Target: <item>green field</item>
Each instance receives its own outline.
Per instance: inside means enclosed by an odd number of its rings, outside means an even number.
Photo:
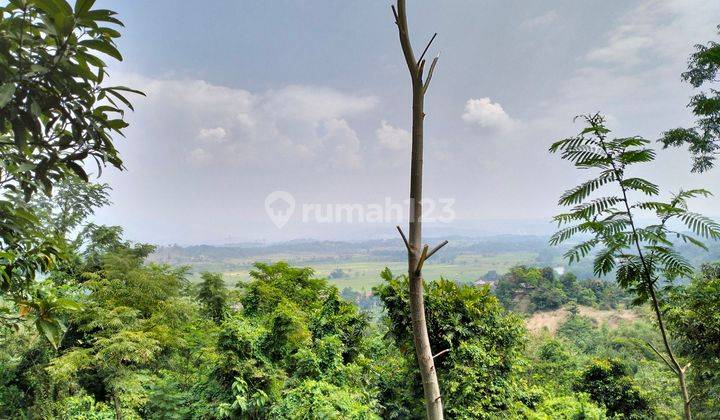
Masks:
[[[502,274],[512,266],[520,264],[530,264],[534,262],[537,255],[536,253],[517,252],[493,255],[463,255],[456,257],[453,263],[435,263],[429,262],[422,268],[426,279],[436,279],[442,277],[462,282],[472,282],[492,269]],[[376,261],[362,261],[355,257],[347,261],[311,262],[295,263],[290,259],[291,264],[308,266],[314,269],[318,276],[327,277],[335,269],[341,269],[346,273],[347,277],[329,280],[340,289],[349,287],[358,291],[368,290],[380,282],[379,274],[385,267],[389,267],[395,274],[405,273],[407,267],[405,262],[397,261],[390,262]],[[233,285],[240,281],[248,280],[251,267],[248,266],[238,270],[226,271],[221,270],[225,276],[228,285]],[[210,266],[202,268],[212,271]]]

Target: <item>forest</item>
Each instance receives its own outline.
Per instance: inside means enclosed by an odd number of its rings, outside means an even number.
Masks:
[[[481,240],[453,237],[456,247],[422,236],[423,160],[434,160],[433,153],[423,153],[423,129],[439,54],[431,58],[437,33],[420,49],[413,50],[407,12],[415,3],[398,0],[386,13],[398,38],[397,57],[403,60],[403,84],[412,95],[409,160],[411,209],[407,223],[393,231],[393,239],[358,242],[302,242],[241,247],[161,246],[131,239],[123,227],[97,223],[96,211],[111,205],[112,186],[102,181],[102,168],[125,168],[118,146],[136,102],[147,94],[138,88],[110,83],[109,62],[123,60],[117,41],[126,30],[120,15],[89,0],[8,0],[0,12],[0,419],[633,419],[720,419],[720,263],[717,250],[720,224],[695,210],[697,203],[714,202],[720,149],[720,44],[714,39],[688,49],[687,71],[677,76],[697,90],[687,107],[697,121],[691,128],[664,127],[658,138],[618,137],[610,130],[616,120],[597,112],[576,117],[577,134],[561,139],[540,139],[556,163],[575,170],[576,185],[566,185],[558,201],[552,236],[492,237]],[[689,156],[691,163],[675,162],[707,187],[670,191],[646,178],[664,171],[656,159],[671,150]]]

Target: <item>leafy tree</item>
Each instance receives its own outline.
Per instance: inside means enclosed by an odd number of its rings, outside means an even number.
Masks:
[[[628,175],[628,169],[636,164],[652,162],[656,153],[646,145],[650,142],[639,137],[608,139],[609,129],[605,127],[603,116],[596,114],[583,117],[588,126],[577,136],[558,141],[551,146],[550,151],[561,153],[562,158],[571,162],[579,169],[599,169],[597,176],[565,192],[558,201],[561,206],[575,206],[568,212],[554,217],[559,225],[567,225],[552,236],[550,244],[557,245],[581,234],[591,236],[571,248],[564,256],[572,263],[576,262],[601,246],[594,258],[593,266],[596,275],[605,275],[615,271],[618,284],[636,295],[635,303],[651,302],[662,337],[665,353],[656,352],[678,377],[685,408],[685,418],[690,418],[690,398],[686,383],[686,366],[681,365],[673,352],[661,310],[657,289],[659,281],[663,278],[689,277],[693,271],[689,263],[675,251],[673,239],[690,243],[701,248],[705,247],[698,237],[720,239],[720,225],[703,216],[688,210],[687,199],[699,196],[706,196],[710,193],[701,189],[681,191],[673,196],[668,203],[654,200],[631,202],[632,194],[656,197],[659,193],[659,187],[650,181]],[[642,227],[637,224],[637,212],[654,211],[659,219],[656,223]],[[602,187],[611,185],[616,187],[616,194],[595,198],[591,195]],[[671,230],[667,224],[674,220],[685,225],[694,235]]]
[[[616,285],[600,280],[587,280],[579,281],[573,273],[566,273],[556,278],[551,267],[540,268],[521,266],[514,266],[495,284],[494,292],[502,304],[508,309],[520,312],[531,313],[537,311],[557,309],[566,304],[573,302],[577,304],[593,306],[598,305],[605,308],[616,307],[626,297]]]
[[[708,418],[720,417],[720,314],[717,309],[720,301],[720,263],[702,265],[700,272],[689,285],[673,288],[665,301],[664,310],[670,327],[677,332],[676,336],[679,347],[693,363],[693,369],[691,379],[695,389],[696,398],[693,405],[701,416]]]
[[[272,409],[270,415],[275,418],[310,419],[324,418],[331,419],[380,419],[371,406],[362,403],[362,396],[358,395],[358,391],[347,387],[341,387],[325,382],[310,380],[306,380],[284,395],[282,399]]]
[[[717,75],[720,68],[720,44],[712,40],[706,45],[699,44],[695,46],[696,50],[689,58],[687,71],[682,74],[682,79],[690,84],[695,88],[699,88],[705,85],[710,87],[709,92],[701,92],[691,97],[688,107],[697,118],[696,126],[691,128],[677,128],[666,131],[660,141],[666,147],[687,145],[693,157],[692,172],[705,172],[713,167],[720,149],[720,91],[711,87],[718,82]]]
[[[124,120],[123,108],[133,108],[130,102],[123,94],[127,92],[141,93],[122,86],[109,86],[104,82],[107,66],[98,53],[122,60],[114,41],[121,34],[111,27],[123,25],[111,10],[93,9],[94,0],[78,0],[73,8],[64,0],[11,0],[0,8],[0,175],[0,293],[37,312],[47,305],[43,302],[33,302],[32,286],[37,273],[46,273],[64,256],[64,239],[56,231],[66,229],[75,221],[56,218],[59,225],[47,232],[42,215],[36,214],[28,202],[39,191],[47,195],[63,179],[78,177],[87,183],[88,177],[83,165],[90,160],[96,161],[99,171],[106,163],[122,169],[122,162],[113,143],[112,135],[120,135],[127,124]],[[56,320],[48,316],[42,323],[53,329],[61,328]]]
[[[95,395],[99,400],[108,402],[113,408],[116,417],[133,416],[142,411],[152,394],[152,385],[161,379],[152,373],[156,366],[173,366],[173,357],[193,347],[194,324],[198,322],[199,308],[182,295],[186,282],[186,269],[143,264],[146,253],[127,243],[117,243],[112,252],[103,255],[101,270],[82,274],[86,279],[78,290],[85,309],[70,319],[71,325],[60,346],[60,354],[49,362],[48,371],[53,381],[73,395],[72,389],[79,388]],[[205,325],[202,330],[209,331]]]
[[[251,274],[251,282],[240,283],[242,310],[228,317],[222,326],[217,345],[220,359],[204,393],[215,408],[213,415],[222,417],[271,418],[374,418],[376,411],[376,380],[368,376],[368,372],[373,372],[372,363],[364,351],[368,320],[356,307],[340,298],[338,290],[323,279],[315,277],[310,268],[296,268],[281,262],[276,264],[257,263]]]
[[[470,418],[480,416],[490,416],[508,410],[519,397],[515,371],[524,343],[524,326],[519,318],[506,312],[487,288],[476,288],[442,279],[425,285],[427,320],[432,348],[441,349],[435,358],[442,384],[446,411],[453,418]],[[398,346],[409,359],[411,366],[415,363],[412,353],[412,328],[408,303],[409,284],[406,276],[395,277],[386,269],[381,273],[384,283],[373,289],[385,306],[389,323],[389,332]],[[422,398],[415,387],[411,399],[405,402],[406,407],[416,407],[414,413],[422,413]],[[414,369],[412,375],[419,381],[419,376]]]
[[[123,121],[123,106],[133,109],[131,103],[123,96],[123,92],[141,93],[125,87],[103,85],[108,65],[96,54],[100,53],[119,60],[123,59],[114,42],[121,34],[110,26],[123,26],[113,11],[93,8],[94,0],[78,0],[73,8],[64,0],[35,1],[13,0],[1,9],[2,19],[0,26],[3,41],[0,45],[0,65],[2,69],[0,80],[0,122],[3,138],[1,151],[3,160],[1,185],[8,190],[21,192],[28,197],[39,189],[50,191],[54,182],[73,173],[87,180],[87,175],[81,164],[90,157],[100,166],[108,163],[118,168],[122,168],[122,162],[111,138],[113,134],[121,134],[127,123]]]
[[[627,367],[617,360],[607,360],[598,359],[583,371],[575,386],[576,390],[589,394],[592,400],[605,407],[609,416],[613,417],[621,415],[625,418],[651,418],[653,414],[649,406],[649,402],[643,395],[633,380]]]
[[[205,310],[209,316],[216,324],[220,324],[225,317],[228,306],[228,296],[222,274],[216,273],[202,272],[201,277],[202,281],[199,287],[198,298],[205,308]]]

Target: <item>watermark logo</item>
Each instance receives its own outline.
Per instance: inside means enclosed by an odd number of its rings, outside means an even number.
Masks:
[[[399,203],[386,196],[382,203],[303,203],[299,206],[301,210],[301,222],[306,223],[401,223],[406,215],[414,220],[415,210],[408,199]],[[279,229],[285,226],[290,220],[296,208],[296,201],[290,193],[283,191],[274,191],[265,198],[265,209],[270,219]],[[455,219],[454,205],[456,200],[450,198],[436,199],[426,199],[422,200],[421,220],[425,222],[433,222],[448,223]]]
[[[296,205],[294,197],[290,193],[283,191],[274,191],[267,196],[265,200],[265,208],[266,212],[273,223],[279,229],[280,229],[287,224],[295,210]]]

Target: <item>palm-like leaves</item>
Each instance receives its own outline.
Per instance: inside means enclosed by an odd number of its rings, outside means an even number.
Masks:
[[[605,275],[615,271],[619,284],[628,289],[637,290],[640,302],[647,299],[647,284],[654,284],[658,277],[674,278],[691,275],[691,265],[673,249],[673,239],[705,248],[700,238],[720,239],[720,225],[704,216],[688,211],[687,199],[711,195],[708,191],[700,189],[685,190],[673,195],[669,202],[656,201],[660,188],[655,184],[642,178],[625,176],[629,166],[653,161],[656,152],[646,146],[650,143],[639,137],[608,139],[609,130],[604,125],[603,116],[596,114],[582,117],[588,125],[577,136],[558,141],[550,147],[550,152],[557,153],[580,169],[598,169],[598,175],[563,193],[559,200],[559,205],[571,207],[570,211],[554,217],[560,228],[551,238],[550,243],[556,246],[582,234],[585,240],[567,250],[565,257],[572,264],[591,254],[597,248],[601,248],[594,256],[594,270],[597,275]],[[653,211],[659,219],[657,224],[640,227],[635,223],[633,211]],[[678,221],[693,233],[674,232],[667,227],[672,218]],[[649,196],[651,201],[642,201],[632,204],[628,202],[628,194]],[[617,195],[592,196],[613,185]]]

